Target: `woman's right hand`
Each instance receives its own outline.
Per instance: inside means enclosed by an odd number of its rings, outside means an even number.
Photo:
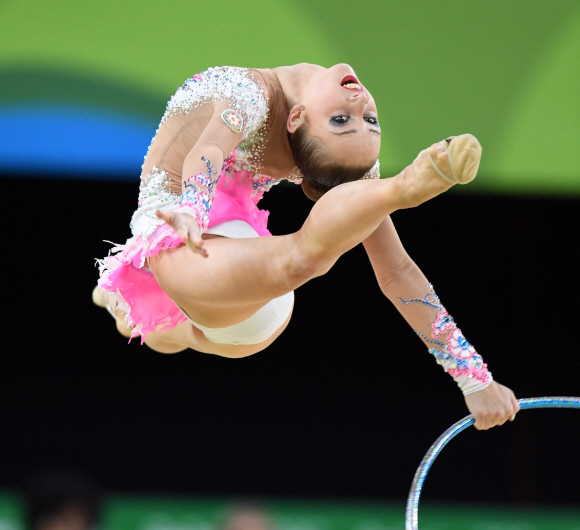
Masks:
[[[156,210],[156,216],[161,219],[174,229],[183,242],[187,244],[192,251],[205,257],[209,257],[207,251],[204,247],[204,241],[201,236],[202,232],[195,218],[191,215],[185,213],[170,211],[164,211]]]

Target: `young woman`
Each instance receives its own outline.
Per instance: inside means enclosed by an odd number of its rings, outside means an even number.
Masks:
[[[468,408],[476,415],[476,427],[484,429],[512,420],[519,407],[510,389],[494,382],[480,356],[468,342],[440,302],[431,285],[403,249],[389,215],[398,209],[416,206],[447,190],[456,182],[465,183],[476,176],[482,148],[472,135],[449,138],[421,152],[415,161],[396,177],[379,180],[378,161],[381,134],[375,102],[349,65],[339,64],[328,69],[308,63],[266,70],[254,70],[230,67],[212,68],[187,80],[171,99],[142,168],[139,204],[131,223],[133,237],[101,262],[101,278],[93,296],[95,303],[108,309],[117,319],[118,331],[128,337],[138,336],[154,350],[168,354],[188,348],[228,357],[243,357],[265,349],[285,330],[292,313],[295,288],[327,272],[341,255],[363,241],[382,290],[464,392]],[[267,214],[256,206],[263,193],[283,179],[302,184],[303,191],[316,203],[301,229],[293,234],[272,237],[267,229]]]

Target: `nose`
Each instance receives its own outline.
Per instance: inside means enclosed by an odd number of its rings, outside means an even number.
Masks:
[[[364,92],[357,92],[350,96],[350,98],[349,98],[353,104],[354,103],[357,107],[361,106],[364,107],[368,102],[368,97],[366,93]]]

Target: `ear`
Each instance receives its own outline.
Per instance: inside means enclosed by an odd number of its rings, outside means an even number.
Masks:
[[[294,133],[302,124],[304,120],[304,116],[303,113],[304,107],[299,104],[295,104],[290,110],[289,115],[287,121],[287,129],[290,134]]]

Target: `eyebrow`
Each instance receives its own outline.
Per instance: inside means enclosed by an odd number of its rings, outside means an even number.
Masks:
[[[355,129],[351,129],[351,130],[341,132],[337,132],[329,131],[333,134],[338,135],[352,134],[357,132],[359,130]],[[369,132],[373,132],[377,134],[381,135],[381,132],[377,130],[373,129],[369,129]]]
[[[338,135],[352,134],[357,132],[357,129],[351,129],[351,130],[341,132],[337,132],[329,131],[333,134]]]

